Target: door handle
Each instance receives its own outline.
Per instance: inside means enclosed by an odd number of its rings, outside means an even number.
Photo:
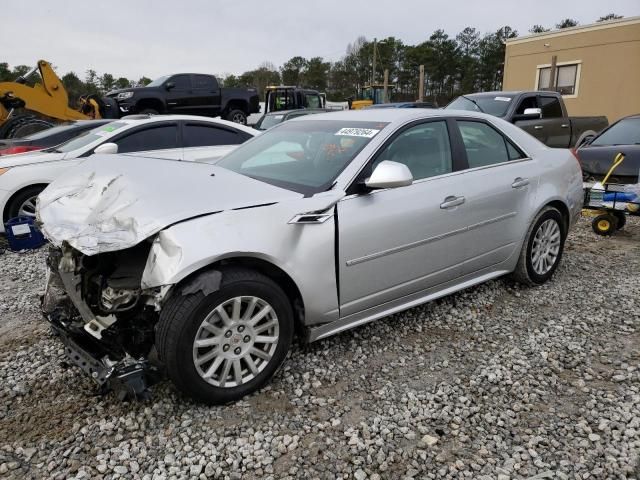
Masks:
[[[529,179],[525,178],[517,177],[518,178],[514,179],[513,183],[511,184],[512,188],[520,188],[529,185]]]
[[[569,124],[561,124],[561,128],[568,128],[569,126]]]
[[[541,125],[536,125],[535,124],[534,129],[538,130],[543,129],[543,126]]]
[[[461,205],[466,202],[465,201],[465,197],[463,196],[455,197],[457,196],[449,196],[444,199],[443,203],[439,204],[441,209],[446,209],[455,207]]]

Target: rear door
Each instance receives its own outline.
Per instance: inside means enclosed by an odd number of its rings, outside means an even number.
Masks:
[[[174,84],[172,88],[168,90],[166,94],[167,112],[170,113],[193,113],[192,109],[194,109],[192,90],[191,75],[185,74],[178,74],[180,75],[175,75],[168,81]]]
[[[500,264],[506,261],[519,252],[520,242],[526,230],[527,215],[535,201],[538,178],[536,162],[529,157],[509,139],[490,123],[474,119],[457,119],[458,130],[455,134],[463,146],[466,157],[467,168],[459,176],[460,190],[465,199],[464,206],[467,230],[464,235],[465,259],[463,269],[464,275],[487,273],[501,269]]]
[[[192,75],[193,95],[192,101],[193,109],[192,113],[207,116],[211,116],[217,113],[220,107],[221,93],[217,80],[213,76],[207,75]]]
[[[444,119],[413,124],[402,129],[379,151],[360,177],[368,177],[378,163],[384,160],[391,160],[407,165],[414,176],[414,182],[410,186],[350,194],[338,203],[339,256],[340,314],[343,318],[422,291],[429,288],[455,279],[461,275],[461,264],[464,259],[462,236],[467,220],[462,204],[455,201],[463,191],[456,174],[456,155],[452,150],[447,123]]]
[[[214,125],[203,122],[184,122],[182,128],[183,159],[193,161],[215,161],[231,151],[238,145],[253,137],[247,133],[230,127]]]

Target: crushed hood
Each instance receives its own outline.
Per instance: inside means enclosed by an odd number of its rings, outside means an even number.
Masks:
[[[172,224],[192,218],[231,209],[248,208],[302,197],[301,194],[264,183],[213,165],[117,155],[94,155],[53,182],[39,195],[37,216],[44,234],[55,246],[66,242],[86,255],[119,250],[133,246]]]

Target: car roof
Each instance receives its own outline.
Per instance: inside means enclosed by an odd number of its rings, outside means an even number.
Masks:
[[[256,134],[256,130],[250,127],[218,118],[190,115],[178,115],[174,114],[164,115],[158,115],[138,114],[123,117],[119,119],[114,119],[111,121],[124,123],[128,126],[133,126],[159,122],[176,121],[194,121],[215,124],[237,129],[255,136]]]
[[[304,108],[302,109],[295,109],[275,111],[272,111],[265,114],[266,116],[285,115],[296,113],[313,113],[320,112],[324,113],[330,110],[319,108],[320,109]]]
[[[490,115],[479,113],[460,110],[424,109],[418,108],[414,109],[398,108],[381,108],[377,109],[344,110],[326,113],[322,113],[310,116],[303,116],[294,120],[295,122],[301,121],[334,120],[346,121],[350,120],[355,121],[375,121],[391,123],[423,119],[434,117],[459,117],[459,116],[491,119],[495,118]]]
[[[88,126],[93,125],[98,126],[114,121],[114,119],[88,119],[86,120],[73,120],[56,125],[57,126]]]

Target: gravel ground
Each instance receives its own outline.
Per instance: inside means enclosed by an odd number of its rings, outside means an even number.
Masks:
[[[0,478],[261,478],[426,478],[531,479],[640,478],[640,224],[635,220],[613,238],[596,237],[587,221],[581,221],[568,240],[564,260],[552,282],[533,290],[501,279],[311,345],[297,345],[282,370],[266,389],[235,404],[214,408],[203,407],[183,398],[166,382],[154,387],[154,397],[148,402],[121,403],[112,395],[92,396],[93,386],[77,369],[64,369],[62,349],[38,314],[37,298],[43,283],[43,252],[0,254]]]

